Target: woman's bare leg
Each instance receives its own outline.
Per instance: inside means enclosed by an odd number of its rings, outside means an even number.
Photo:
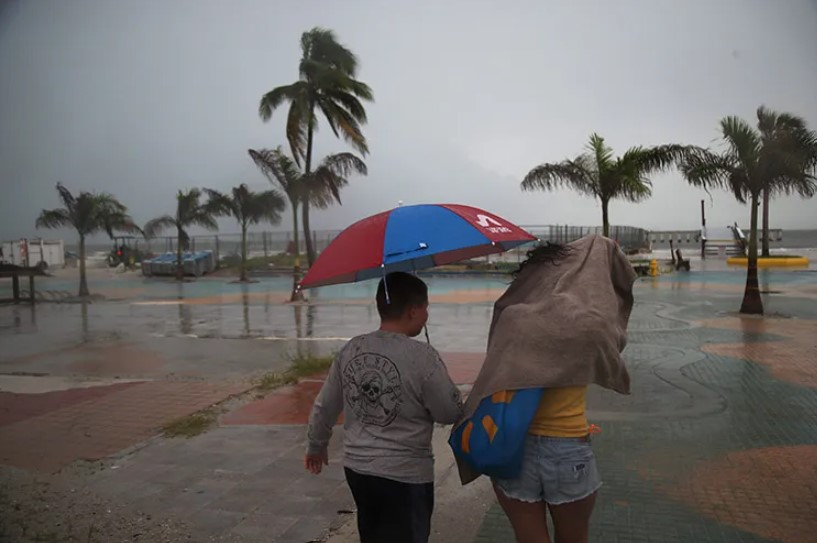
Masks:
[[[550,543],[547,526],[547,507],[545,502],[530,503],[510,498],[505,495],[501,489],[494,485],[494,489],[499,503],[513,526],[517,543]]]
[[[587,543],[589,535],[589,523],[596,499],[596,492],[583,499],[573,502],[560,505],[548,505],[554,525],[555,535],[555,543]]]

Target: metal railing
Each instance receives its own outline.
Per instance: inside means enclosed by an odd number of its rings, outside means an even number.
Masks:
[[[549,241],[555,243],[569,243],[591,234],[601,235],[603,230],[600,226],[541,225],[540,225],[520,226],[542,241]],[[625,249],[634,249],[645,248],[649,246],[649,231],[640,228],[628,226],[610,226],[609,237],[615,240]]]

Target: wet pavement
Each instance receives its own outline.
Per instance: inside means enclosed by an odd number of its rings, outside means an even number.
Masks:
[[[639,286],[626,356],[633,383],[632,395],[626,397],[594,388],[588,400],[590,420],[603,428],[593,443],[604,482],[591,523],[591,542],[770,542],[801,543],[817,541],[817,353],[817,303],[811,298],[817,278],[805,272],[772,284],[781,294],[765,296],[767,310],[775,316],[765,318],[739,317],[733,313],[740,299],[733,287],[740,277],[709,275],[696,282],[693,274],[682,280],[643,281]],[[512,531],[499,507],[494,505],[485,518],[476,542],[513,541]]]
[[[337,463],[321,478],[306,476],[301,467],[305,418],[322,381],[318,377],[240,402],[221,415],[217,429],[189,440],[154,438],[161,424],[248,390],[257,376],[284,369],[295,352],[330,353],[349,337],[376,327],[377,313],[370,301],[372,283],[323,291],[306,305],[283,305],[289,280],[270,279],[248,286],[215,279],[183,284],[101,276],[91,283],[91,290],[120,296],[93,304],[43,303],[33,307],[0,305],[0,463],[49,474],[84,459],[101,460],[92,475],[65,475],[102,496],[157,515],[179,518],[191,526],[192,541],[215,535],[233,540],[303,542],[324,536],[347,516],[351,503]],[[767,319],[741,318],[734,314],[742,296],[743,274],[726,271],[704,271],[639,280],[626,357],[633,379],[633,394],[621,396],[594,388],[588,400],[590,420],[603,428],[594,443],[605,482],[593,520],[591,541],[758,541],[817,542],[817,537],[817,369],[817,273],[805,271],[763,274]],[[435,278],[431,280],[432,308],[429,332],[456,381],[468,388],[482,361],[493,302],[505,283],[498,279]],[[448,525],[470,503],[493,501],[487,488],[452,488],[450,454],[437,450],[447,490],[441,494],[440,516]],[[471,520],[478,543],[514,540],[500,509],[492,505],[482,520]],[[436,541],[460,541],[435,520]]]

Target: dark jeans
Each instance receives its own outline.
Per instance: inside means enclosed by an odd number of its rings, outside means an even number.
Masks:
[[[357,507],[357,515],[358,527],[361,543],[427,543],[430,533],[430,524],[434,503],[434,492],[433,483],[421,484],[413,484],[403,483],[379,477],[361,474],[347,468],[345,474]]]

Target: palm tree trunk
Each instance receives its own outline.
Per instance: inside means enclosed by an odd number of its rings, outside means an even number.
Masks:
[[[181,227],[177,227],[177,250],[176,273],[176,279],[181,282],[184,278],[184,271],[182,257],[182,237],[183,233]]]
[[[247,225],[244,223],[242,223],[241,228],[242,228],[241,239],[241,255],[240,276],[239,281],[244,282],[248,281],[247,274]]]
[[[747,277],[743,301],[739,313],[763,315],[763,306],[759,289],[757,259],[758,261],[758,204],[759,194],[753,194],[751,202],[751,219],[748,262]]]
[[[303,199],[303,213],[302,217],[307,257],[308,267],[312,266],[316,257],[315,250],[313,246],[309,220],[309,207],[308,194]],[[312,149],[313,141],[313,123],[311,115],[314,105],[310,109],[310,119],[308,124],[307,145],[304,172],[304,177],[308,179],[311,172]]]
[[[770,195],[769,187],[766,187],[763,192],[763,206],[762,229],[762,257],[770,257],[769,238],[769,217]]]
[[[90,295],[87,283],[86,270],[86,255],[85,236],[81,234],[79,241],[79,270],[80,276],[79,297],[87,297]]]
[[[310,268],[314,263],[316,256],[311,233],[309,213],[310,211],[309,203],[305,200],[303,203],[302,217],[308,266]]]
[[[291,205],[293,212],[293,239],[294,245],[293,278],[293,284],[290,301],[294,302],[303,300],[303,296],[298,287],[301,277],[300,254],[300,249],[299,245],[300,241],[299,234],[299,225],[297,215],[298,205],[297,200],[293,199],[291,201]]]
[[[609,237],[609,200],[603,199],[601,201],[602,206],[603,236],[605,237]]]

